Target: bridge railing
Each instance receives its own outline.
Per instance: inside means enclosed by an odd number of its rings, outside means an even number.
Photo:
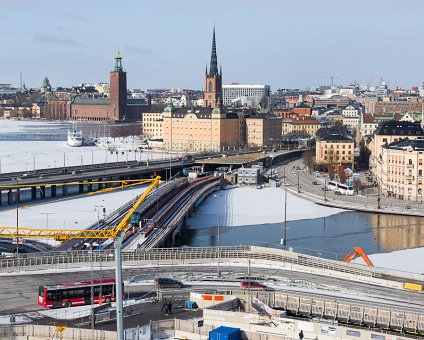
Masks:
[[[218,257],[218,249],[214,247],[180,248],[156,248],[146,251],[122,252],[122,262],[159,263],[169,261],[176,261],[182,263],[205,263],[215,261],[219,258],[222,262],[242,262],[246,264],[249,259],[254,263],[265,263],[277,267],[286,267],[292,265],[296,265],[316,270],[320,270],[328,275],[335,272],[365,277],[386,279],[396,281],[402,281],[402,279],[412,279],[424,281],[422,275],[401,272],[378,268],[374,268],[315,257],[278,249],[252,246],[238,246],[228,247],[220,247],[220,253]],[[92,255],[87,251],[76,251],[53,253],[43,253],[33,254],[18,258],[12,257],[0,258],[0,271],[7,272],[23,270],[28,271],[33,271],[47,269],[52,269],[60,265],[88,265],[92,260],[95,264],[114,262],[114,254],[112,250],[106,251],[94,251]]]

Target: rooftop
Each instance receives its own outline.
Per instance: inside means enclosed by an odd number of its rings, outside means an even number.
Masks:
[[[351,138],[344,136],[340,134],[329,134],[320,139],[322,141],[329,141],[346,142],[352,142],[353,144],[353,140]]]
[[[424,132],[421,126],[420,122],[399,121],[393,120],[380,123],[375,132],[375,135],[397,135],[406,136],[410,135],[419,136],[423,136]]]
[[[405,139],[407,138],[394,142],[393,142],[387,145],[383,145],[383,148],[390,149],[401,150],[405,150],[409,148],[411,148],[414,150],[424,150],[424,139],[420,138],[416,139]]]

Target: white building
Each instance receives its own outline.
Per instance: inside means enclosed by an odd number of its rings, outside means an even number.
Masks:
[[[354,118],[352,117],[359,118],[362,114],[362,107],[353,105],[349,105],[342,110],[342,116],[345,118]]]
[[[271,98],[271,91],[269,85],[242,85],[235,83],[227,85],[223,85],[223,102],[224,106],[242,106],[253,107],[255,108],[259,106],[262,108],[268,108]]]

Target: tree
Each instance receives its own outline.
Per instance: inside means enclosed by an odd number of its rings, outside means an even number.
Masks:
[[[309,173],[311,173],[315,163],[315,152],[311,150],[307,150],[303,152],[302,157],[302,161],[304,165],[308,167],[309,171]]]
[[[331,163],[328,167],[328,173],[330,180],[333,180],[335,176],[335,169],[333,165]]]
[[[338,169],[338,174],[340,183],[345,183],[347,178],[345,171],[345,170],[344,166],[340,166]]]

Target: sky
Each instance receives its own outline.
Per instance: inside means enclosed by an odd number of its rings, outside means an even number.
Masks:
[[[392,89],[397,86],[409,87],[421,84],[424,79],[424,27],[423,23],[424,1],[420,0],[289,0],[114,0],[76,0],[68,1],[46,0],[24,0],[16,1],[0,0],[1,22],[0,83],[10,83],[18,87],[21,73],[28,87],[39,87],[44,77],[48,77],[52,86],[71,86],[86,82],[108,82],[116,51],[120,50],[127,75],[128,88],[180,88],[203,89],[205,64],[209,63],[213,28],[215,23],[216,30],[218,61],[223,69],[223,83],[268,84],[273,88],[302,88],[330,84],[332,75],[336,85],[348,84],[355,80],[362,84],[375,85],[382,77]]]

